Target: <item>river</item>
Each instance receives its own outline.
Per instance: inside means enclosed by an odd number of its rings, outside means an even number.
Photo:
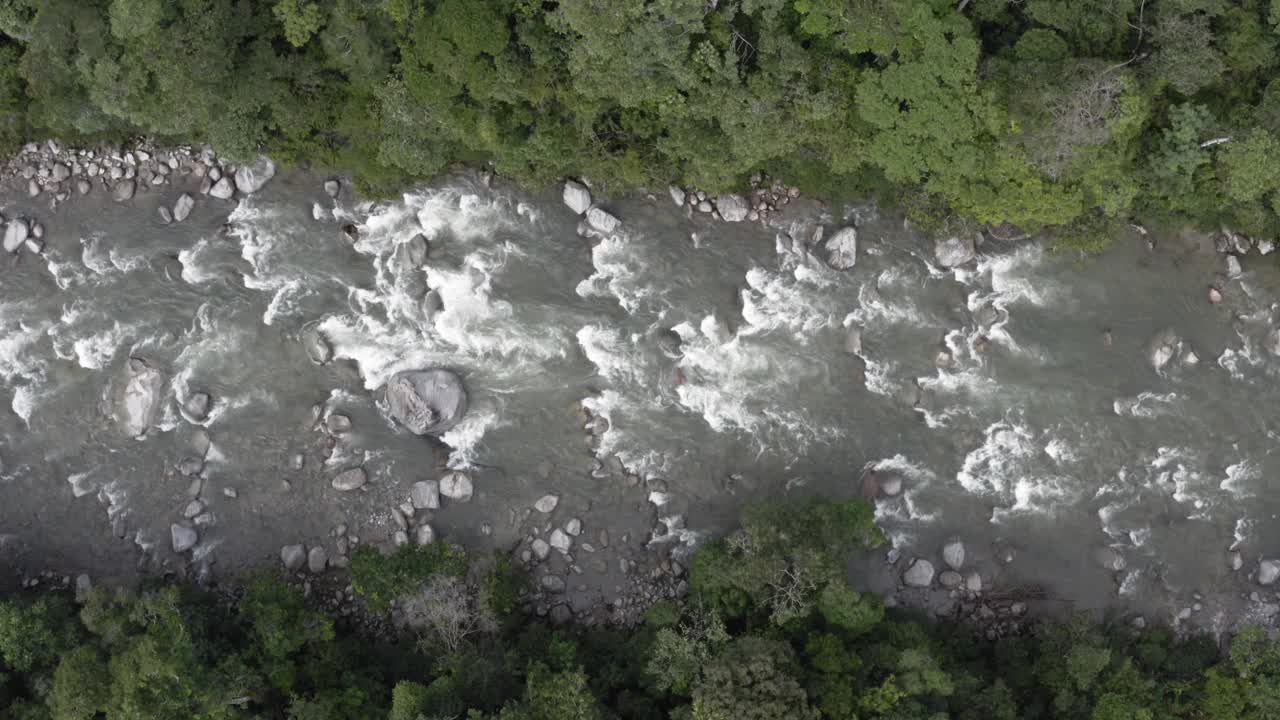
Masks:
[[[876,499],[876,514],[902,559],[888,567],[883,549],[863,561],[863,583],[887,593],[911,557],[940,561],[940,545],[959,536],[987,586],[1039,584],[1078,607],[1126,606],[1169,615],[1203,597],[1198,622],[1208,626],[1240,614],[1259,558],[1278,553],[1277,358],[1265,350],[1280,295],[1275,258],[1250,254],[1216,306],[1204,297],[1224,261],[1200,237],[1122,238],[1098,259],[1051,251],[1044,240],[984,244],[976,261],[952,271],[934,265],[931,240],[870,205],[829,211],[801,198],[767,225],[685,217],[667,198],[623,197],[605,202],[624,224],[594,246],[574,233],[577,220],[553,188],[533,193],[457,175],[383,204],[329,199],[314,175],[282,172],[260,193],[232,202],[201,196],[189,220],[165,225],[155,211],[179,190],[150,191],[122,204],[99,191],[50,209],[16,191],[3,195],[5,213],[38,216],[48,229],[44,254],[6,257],[0,270],[0,522],[10,565],[127,580],[141,569],[218,572],[278,558],[282,544],[328,544],[340,522],[367,542],[388,538],[411,483],[463,468],[475,482],[472,502],[446,501],[429,519],[437,534],[473,547],[522,547],[573,517],[584,527],[577,541],[626,557],[682,546],[730,527],[743,503],[811,494],[857,495],[866,469],[902,480],[901,493]],[[377,391],[395,371],[447,367],[465,379],[471,408],[440,448],[397,427],[379,406]],[[132,357],[142,358],[163,377],[165,402],[145,436],[129,438],[111,416]],[[808,237],[815,224],[858,228],[857,266],[836,271],[786,239]],[[619,591],[618,571],[579,552],[577,584],[599,598]],[[201,501],[198,543],[189,556],[172,553],[169,534],[196,495]],[[203,430],[212,440],[202,473],[194,482],[176,470]],[[1167,327],[1181,340],[1172,359],[1158,371],[1149,362],[1148,342]],[[320,331],[334,349],[332,363],[312,364],[299,338],[306,327]],[[328,481],[339,469],[362,464],[371,479],[361,492],[337,492]],[[352,419],[352,430],[332,437],[311,424],[316,404]],[[180,402],[199,390],[214,399],[208,417],[195,422],[179,413]],[[401,247],[419,232],[430,238],[430,259],[416,268]],[[582,405],[609,423],[599,438],[583,429]],[[551,515],[528,511],[547,492],[560,498]],[[423,310],[426,290],[438,292],[443,310]],[[861,330],[860,352],[847,351],[849,328]],[[354,244],[339,229],[344,221],[358,225]],[[1232,572],[1230,549],[1240,551],[1244,569]]]

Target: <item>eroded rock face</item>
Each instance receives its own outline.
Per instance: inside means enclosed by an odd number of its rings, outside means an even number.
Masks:
[[[442,369],[427,369],[415,371],[404,371],[393,376],[384,388],[389,411],[393,418],[411,432],[420,435],[442,433],[455,426],[467,411],[467,396],[461,380],[455,373]]]

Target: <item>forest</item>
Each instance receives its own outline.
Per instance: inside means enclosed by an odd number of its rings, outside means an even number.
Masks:
[[[169,142],[207,142],[233,161],[264,152],[286,163],[354,175],[365,193],[384,196],[456,164],[485,165],[522,183],[545,183],[563,176],[585,177],[615,192],[676,182],[711,192],[741,187],[752,173],[763,171],[825,198],[868,196],[899,207],[924,229],[945,229],[953,223],[1006,224],[1031,232],[1051,227],[1063,246],[1096,251],[1132,222],[1161,229],[1191,225],[1272,239],[1280,228],[1280,44],[1280,2],[1254,0],[0,0],[0,150],[46,136],[77,143],[109,143],[140,134]]]
[[[314,607],[299,590],[265,569],[216,594],[188,585],[150,583],[135,591],[94,588],[76,598],[58,592],[34,592],[0,601],[0,717],[10,720],[286,719],[291,720],[1043,720],[1266,720],[1280,716],[1280,645],[1255,627],[1237,631],[1224,653],[1210,637],[1181,637],[1166,627],[1105,623],[1074,615],[1048,619],[1026,632],[990,639],[973,627],[885,607],[879,596],[855,591],[846,580],[846,558],[884,542],[867,503],[857,499],[758,506],[746,510],[739,530],[700,549],[691,560],[688,599],[651,605],[639,628],[558,627],[519,611],[528,580],[503,560],[471,559],[442,540],[423,548],[404,546],[389,557],[372,551],[353,558],[352,579],[370,614],[397,598],[412,621],[400,636],[371,635],[348,618],[337,620]]]

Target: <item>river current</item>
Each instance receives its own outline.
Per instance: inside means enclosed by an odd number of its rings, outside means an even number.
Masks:
[[[451,468],[468,470],[477,488],[471,504],[448,504],[432,518],[439,536],[509,547],[526,533],[519,512],[550,491],[570,500],[592,528],[635,527],[636,542],[687,544],[731,526],[743,503],[806,494],[857,495],[867,469],[902,480],[901,493],[876,499],[876,514],[901,556],[937,559],[942,542],[960,536],[989,584],[1037,583],[1078,604],[1178,607],[1194,597],[1247,595],[1258,560],[1280,552],[1277,434],[1280,359],[1266,351],[1280,297],[1275,257],[1247,256],[1215,306],[1204,295],[1224,262],[1201,237],[1121,238],[1099,259],[1052,252],[1045,241],[986,242],[976,261],[950,271],[935,265],[930,239],[868,205],[829,211],[801,199],[766,225],[687,217],[665,197],[606,200],[623,226],[593,246],[574,232],[577,220],[554,188],[532,193],[458,176],[381,204],[329,199],[314,176],[284,173],[256,195],[227,203],[202,196],[188,221],[166,226],[155,211],[179,191],[152,192],[120,205],[102,193],[72,199],[55,211],[11,192],[4,211],[41,217],[48,230],[45,253],[5,257],[0,272],[0,524],[14,563],[127,577],[142,550],[163,556],[193,489],[175,469],[201,428],[213,439],[200,491],[211,513],[191,558],[203,567],[239,567],[278,556],[280,545],[323,538],[342,521],[375,540],[393,530],[389,509],[406,498],[409,484]],[[469,412],[438,449],[398,428],[379,407],[375,390],[398,370],[446,367],[461,375],[471,396]],[[126,380],[130,357],[142,357],[164,374],[166,398],[155,428],[141,438],[126,437],[110,417],[110,393]],[[818,225],[858,228],[858,264],[847,272],[830,268],[800,243]],[[351,417],[354,429],[334,444],[310,426],[317,403]],[[337,469],[364,465],[371,481],[362,493],[338,493],[327,482]],[[1157,370],[1149,361],[1149,341],[1168,327],[1179,337],[1172,360]],[[332,344],[335,362],[311,364],[299,337],[310,327]],[[178,412],[182,400],[198,390],[214,398],[209,417],[195,424]],[[424,268],[411,265],[402,246],[421,232],[433,247]],[[590,441],[579,405],[608,420],[608,431]],[[443,301],[438,313],[422,305],[429,288]],[[607,472],[620,463],[639,488]],[[339,229],[346,221],[360,229],[354,244]],[[1243,570],[1232,572],[1229,551],[1242,554]],[[883,550],[867,566],[884,568]]]

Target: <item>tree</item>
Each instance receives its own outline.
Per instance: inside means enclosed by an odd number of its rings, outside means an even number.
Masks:
[[[30,602],[14,601],[0,602],[0,657],[13,670],[23,673],[55,666],[61,655],[75,646],[79,633],[70,607],[65,598],[49,595],[44,595]]]
[[[110,694],[107,664],[94,646],[83,645],[62,656],[54,673],[48,703],[52,720],[90,720],[108,709]]]
[[[809,704],[807,694],[793,675],[794,657],[791,648],[783,643],[750,636],[736,639],[705,668],[702,679],[694,686],[692,697],[692,720],[771,720],[784,717],[797,720],[816,719],[819,715]]]

